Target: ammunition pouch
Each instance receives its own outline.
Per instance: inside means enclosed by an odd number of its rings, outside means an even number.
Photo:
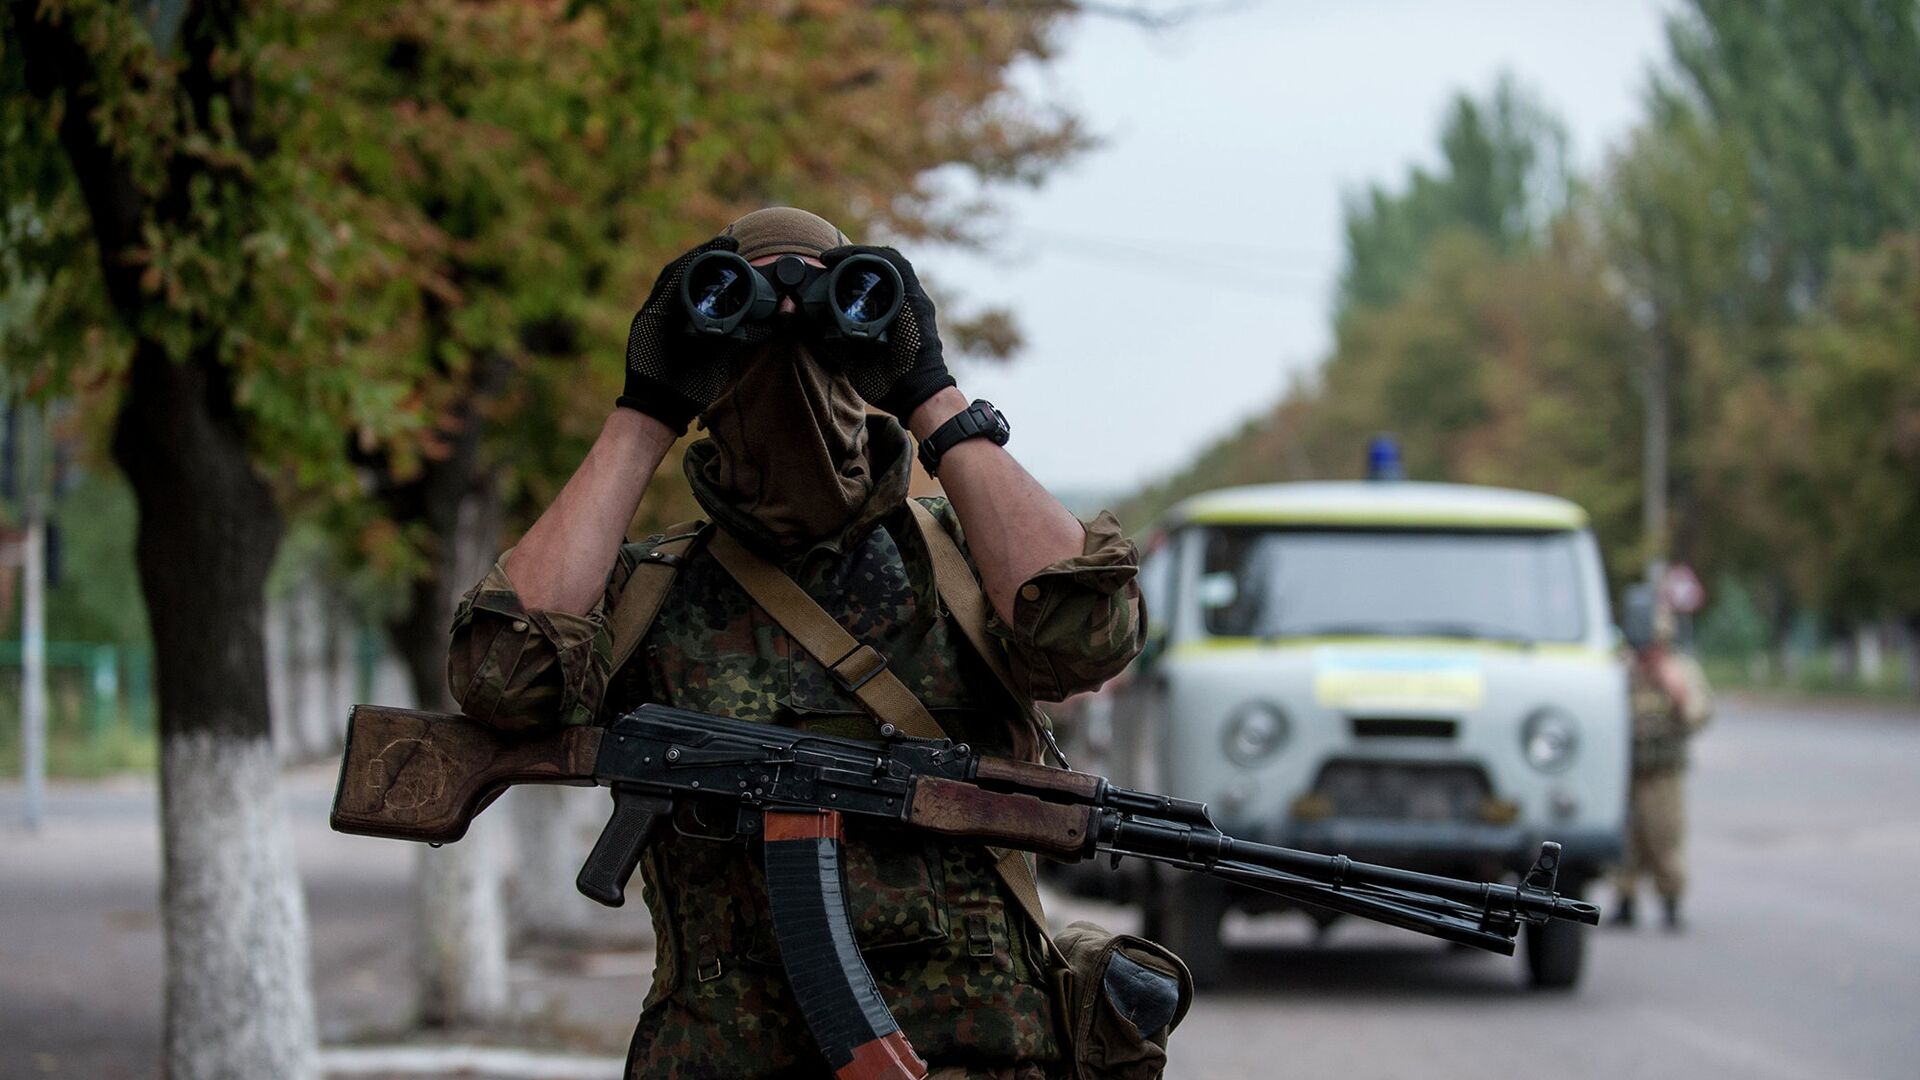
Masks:
[[[1167,1038],[1189,1010],[1195,993],[1192,979],[1184,963],[1168,949],[1138,936],[1112,933],[1093,923],[1081,920],[1052,937],[1060,960],[1051,973],[1058,1017],[1072,1080],[1158,1080],[1167,1064]]]

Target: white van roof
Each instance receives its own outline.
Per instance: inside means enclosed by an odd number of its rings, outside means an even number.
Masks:
[[[1170,527],[1186,524],[1251,524],[1515,529],[1583,529],[1588,523],[1587,512],[1571,501],[1544,494],[1484,486],[1402,481],[1284,483],[1226,488],[1195,495],[1171,509],[1165,523]]]

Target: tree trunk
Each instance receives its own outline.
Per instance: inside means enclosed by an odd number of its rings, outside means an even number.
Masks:
[[[142,258],[154,234],[196,242],[209,227],[192,194],[220,184],[244,207],[257,172],[229,156],[222,165],[181,147],[217,128],[231,135],[231,145],[258,161],[273,151],[253,126],[254,88],[244,26],[249,9],[231,0],[196,4],[186,14],[174,64],[142,67],[139,51],[102,49],[99,24],[62,6],[11,0],[11,24],[29,92],[44,101],[60,100],[57,134],[88,212],[107,300],[135,339],[112,454],[130,481],[139,511],[135,555],[152,632],[161,747],[162,924],[165,956],[164,1071],[177,1080],[311,1079],[318,1075],[304,902],[286,833],[271,735],[263,638],[264,583],[282,528],[272,494],[252,468],[250,448],[222,356],[222,326],[201,325],[188,355],[175,359],[145,331],[152,310],[165,303],[142,284]],[[95,126],[125,112],[121,94],[130,81],[171,76],[175,83],[153,98],[179,107],[107,135]],[[213,300],[224,316],[247,305],[243,287]]]
[[[1885,675],[1884,648],[1886,641],[1886,624],[1884,620],[1872,622],[1863,622],[1854,628],[1854,644],[1860,684],[1870,687],[1876,687],[1883,682]]]
[[[1833,680],[1837,684],[1847,686],[1858,686],[1860,682],[1857,643],[1855,628],[1839,622],[1831,632],[1830,660]]]
[[[1906,656],[1905,673],[1905,682],[1908,694],[1920,699],[1920,613],[1907,617],[1901,624],[1903,642]]]
[[[416,1000],[420,1021],[433,1027],[481,1023],[505,1017],[510,1009],[507,976],[507,926],[501,886],[500,850],[504,826],[498,811],[478,817],[463,840],[438,849],[422,847],[416,859]],[[419,707],[449,711],[457,709],[445,681],[448,629],[453,610],[466,585],[481,578],[492,562],[500,526],[498,494],[490,480],[460,486],[452,500],[428,499],[429,506],[442,505],[441,555],[433,561],[434,573],[415,584],[409,611],[389,624],[389,632],[407,668]]]
[[[114,456],[132,484],[139,510],[136,555],[154,643],[161,754],[162,905],[166,963],[164,1056],[166,1076],[183,1080],[249,1080],[269,1076],[304,1080],[318,1075],[304,900],[288,839],[270,727],[263,633],[265,580],[280,536],[281,522],[273,497],[250,463],[225,374],[210,350],[185,362],[170,361],[152,341],[137,345],[113,444]]]
[[[503,799],[515,837],[509,894],[512,935],[515,942],[576,946],[650,940],[649,925],[636,924],[629,913],[613,913],[591,902],[574,885],[592,841],[582,836],[583,814],[592,810],[602,822],[612,809],[604,791],[545,785],[521,785]]]

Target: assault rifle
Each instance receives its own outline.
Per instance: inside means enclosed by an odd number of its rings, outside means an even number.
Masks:
[[[1560,845],[1547,842],[1518,884],[1471,882],[1235,839],[1215,829],[1203,803],[1116,787],[1103,777],[980,754],[962,742],[908,737],[883,724],[881,743],[834,737],[649,704],[603,727],[573,727],[533,739],[513,740],[458,716],[365,705],[354,707],[330,824],[338,831],[440,844],[461,838],[473,817],[511,784],[607,785],[613,792],[614,811],[577,877],[581,893],[616,907],[652,830],[680,804],[699,807],[698,820],[733,836],[761,839],[775,933],[796,999],[829,1062],[844,1076],[913,1076],[913,1058],[855,948],[839,881],[840,814],[891,821],[949,836],[1069,860],[1134,857],[1209,875],[1317,907],[1355,915],[1510,956],[1519,925],[1560,919],[1595,925],[1598,907],[1555,893]]]

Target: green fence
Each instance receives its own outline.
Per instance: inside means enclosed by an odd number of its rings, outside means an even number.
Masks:
[[[75,675],[85,702],[83,714],[86,728],[91,734],[102,734],[118,723],[127,723],[134,731],[150,731],[153,720],[150,649],[91,643],[51,641],[44,646],[50,683],[55,679],[73,686]],[[4,679],[5,692],[17,706],[24,645],[18,640],[0,640],[0,679]]]
[[[50,776],[87,776],[152,767],[155,715],[150,650],[95,643],[54,641],[46,644],[48,704],[47,765]],[[22,644],[19,640],[0,640],[0,777],[17,777],[20,771]]]

